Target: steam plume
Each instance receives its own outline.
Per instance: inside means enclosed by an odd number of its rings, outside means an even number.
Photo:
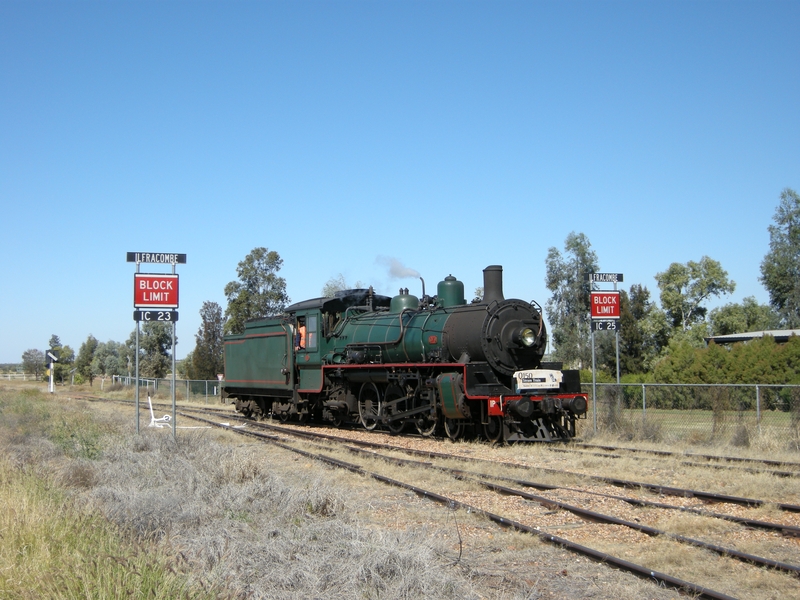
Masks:
[[[389,267],[388,268],[390,278],[395,279],[416,278],[420,278],[420,273],[413,269],[406,267],[397,259],[389,257],[379,257],[377,261]]]

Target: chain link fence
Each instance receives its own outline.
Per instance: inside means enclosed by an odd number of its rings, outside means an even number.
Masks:
[[[176,400],[195,402],[220,402],[220,382],[216,380],[187,380],[175,379],[175,394]],[[151,397],[172,398],[172,379],[148,379],[140,378],[140,388],[144,388]],[[127,386],[135,386],[135,377],[121,376],[114,376],[114,382]]]
[[[596,402],[592,402],[592,384],[584,384],[583,388],[590,396],[590,408],[587,420],[582,422],[581,434],[606,433],[623,439],[659,442],[680,441],[695,444],[718,444],[746,447],[756,440],[770,440],[785,443],[787,448],[800,450],[800,386],[796,385],[670,384],[596,384],[597,394]]]
[[[579,420],[578,436],[584,437],[605,433],[621,440],[671,443],[676,442],[703,445],[714,444],[747,447],[757,441],[776,443],[785,448],[800,451],[800,385],[706,384],[598,384],[596,403],[592,396],[592,384],[583,384],[583,391],[589,394],[589,408],[586,419]],[[220,382],[216,380],[176,380],[176,400],[206,403],[220,402]],[[141,388],[154,397],[172,398],[172,379],[140,379]],[[113,382],[128,386],[134,386],[134,377],[116,376]]]

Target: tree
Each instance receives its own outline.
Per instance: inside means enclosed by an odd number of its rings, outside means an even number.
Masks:
[[[49,342],[49,348],[52,349],[60,348],[62,345],[59,337],[55,334],[53,334],[50,339]]]
[[[54,363],[54,380],[63,384],[65,380],[69,378],[75,358],[74,350],[68,345],[52,347],[57,353],[58,361]]]
[[[591,361],[591,347],[588,341],[590,333],[590,297],[591,287],[586,275],[598,271],[598,260],[586,235],[572,232],[565,238],[564,257],[554,246],[549,249],[546,261],[546,286],[554,294],[547,302],[548,318],[555,347],[554,357],[568,364],[583,367]]]
[[[139,372],[142,377],[155,378],[164,378],[170,371],[171,367],[172,325],[166,322],[148,321],[142,325],[139,341]],[[136,337],[135,329],[126,343],[135,357]]]
[[[779,314],[785,327],[790,328],[800,328],[800,194],[786,187],[781,194],[780,201],[773,218],[774,224],[768,227],[770,238],[770,250],[765,256],[761,264],[761,275],[760,280],[767,290],[770,298],[770,304]]]
[[[735,282],[728,279],[727,274],[719,262],[705,256],[698,262],[690,261],[685,264],[672,263],[667,271],[659,273],[655,276],[661,291],[661,303],[674,328],[679,328],[684,332],[690,329],[691,324],[702,322],[708,310],[701,304],[711,297],[734,292]]]
[[[33,349],[29,349],[22,353],[22,357],[23,369],[25,373],[34,375],[38,379],[45,369],[45,355],[41,350]]]
[[[86,341],[80,347],[75,364],[77,371],[85,380],[88,379],[91,387],[93,383],[94,374],[92,371],[92,362],[98,345],[98,341],[93,335],[89,334]]]
[[[730,303],[712,310],[709,315],[709,320],[711,325],[712,335],[723,335],[777,329],[780,325],[780,316],[768,305],[759,305],[754,296],[745,298],[741,304]]]
[[[193,360],[194,351],[192,350],[185,356],[183,360],[177,363],[178,376],[184,379],[195,379],[194,373]]]
[[[58,357],[58,361],[54,363],[53,376],[55,381],[62,383],[69,375],[73,363],[75,359],[74,351],[67,345],[62,345],[59,336],[53,334],[49,341],[49,347]],[[49,364],[49,360],[45,358],[46,364]]]
[[[224,368],[223,345],[223,323],[222,309],[218,303],[205,301],[200,311],[201,319],[201,324],[196,337],[196,346],[192,353],[191,368],[191,379],[202,379],[207,380],[216,379],[218,373],[222,373]]]
[[[286,305],[290,300],[286,292],[286,281],[277,275],[283,263],[277,252],[269,251],[262,246],[251,251],[243,261],[239,262],[237,269],[238,281],[229,282],[224,289],[228,304],[225,314],[226,319],[225,328],[226,333],[242,333],[246,322],[253,319],[262,318],[282,312]]]
[[[620,334],[619,338],[620,370],[621,374],[631,374],[644,373],[658,355],[661,349],[667,342],[667,336],[662,333],[656,324],[658,309],[650,299],[650,293],[647,288],[639,284],[631,285],[630,292],[620,291]]]
[[[337,292],[350,289],[356,289],[363,288],[364,284],[360,281],[358,281],[352,286],[347,283],[343,275],[340,273],[337,277],[333,277],[326,282],[322,289],[322,297],[328,298],[332,298]]]
[[[98,344],[91,364],[91,371],[93,376],[100,377],[103,383],[107,377],[117,375],[125,375],[127,368],[127,358],[124,345],[110,340],[110,341]]]

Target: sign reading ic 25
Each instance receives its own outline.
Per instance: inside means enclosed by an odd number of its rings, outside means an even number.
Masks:
[[[178,274],[144,274],[136,273],[134,284],[134,308],[178,308]]]

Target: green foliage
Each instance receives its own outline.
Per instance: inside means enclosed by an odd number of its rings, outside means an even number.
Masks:
[[[34,375],[37,378],[44,373],[45,367],[45,356],[43,351],[35,349],[29,349],[22,353],[22,359],[23,369],[25,373]]]
[[[701,305],[711,297],[734,292],[735,282],[728,279],[727,273],[718,262],[704,255],[699,262],[690,261],[685,264],[672,263],[667,271],[659,273],[655,276],[661,291],[660,299],[662,307],[671,321],[673,326],[686,331],[692,324],[704,321],[707,309]]]
[[[553,295],[547,302],[547,317],[551,327],[551,334],[555,347],[554,358],[571,366],[586,367],[591,364],[590,325],[590,298],[591,286],[586,277],[587,273],[598,272],[598,260],[586,235],[572,232],[566,238],[563,256],[555,246],[549,249],[546,261],[546,285]]]
[[[792,337],[786,344],[778,344],[770,335],[745,343],[737,343],[730,348],[712,343],[706,348],[697,348],[686,339],[671,342],[668,353],[657,363],[653,375],[654,381],[661,383],[713,384],[718,383],[733,384],[737,383],[750,384],[800,384],[800,337]]]
[[[81,458],[92,460],[99,458],[101,454],[101,432],[96,423],[88,415],[81,419],[79,415],[70,414],[70,419],[62,415],[57,422],[51,424],[48,432],[48,436],[54,444],[62,450],[65,455],[74,458]]]
[[[139,340],[139,368],[140,376],[148,378],[164,378],[171,371],[171,354],[173,325],[165,322],[149,321],[142,324]],[[126,343],[134,357],[130,362],[135,362],[136,334],[134,329]]]
[[[225,333],[242,333],[246,322],[253,319],[262,318],[282,312],[286,305],[290,300],[286,292],[286,281],[277,275],[283,263],[278,253],[259,246],[251,251],[243,261],[239,262],[237,269],[238,281],[229,282],[226,286],[224,292],[228,301],[228,305],[225,314],[226,320]]]
[[[94,374],[91,367],[95,352],[98,346],[98,341],[93,335],[89,334],[86,341],[81,346],[75,364],[78,373],[81,377],[81,383],[87,379],[92,386]]]
[[[763,331],[777,329],[780,325],[780,317],[769,305],[759,305],[755,298],[751,296],[745,298],[741,304],[730,303],[712,310],[709,315],[712,335],[724,335],[757,331]]]
[[[110,377],[114,375],[125,375],[128,371],[128,348],[123,344],[111,340],[97,345],[91,365],[91,371],[94,376],[103,378]]]
[[[75,354],[73,349],[67,345],[63,346],[59,345],[49,347],[56,352],[58,356],[58,360],[54,365],[54,381],[62,384],[69,379],[69,374],[72,369],[72,366],[75,360]],[[51,340],[58,340],[58,336],[53,335]]]
[[[222,373],[224,366],[223,345],[224,325],[221,307],[216,302],[204,302],[200,311],[201,319],[201,324],[196,337],[196,346],[192,353],[191,360],[186,369],[190,379],[209,380],[216,379],[218,373]]]
[[[332,298],[336,292],[349,289],[356,289],[363,288],[364,284],[360,281],[357,281],[354,285],[349,285],[343,275],[340,273],[337,277],[333,277],[326,282],[321,291],[322,297],[328,298]]]
[[[781,194],[780,201],[773,218],[774,224],[769,226],[770,242],[770,249],[761,264],[761,281],[769,293],[770,303],[780,315],[784,326],[788,328],[800,328],[800,194],[786,187]]]

